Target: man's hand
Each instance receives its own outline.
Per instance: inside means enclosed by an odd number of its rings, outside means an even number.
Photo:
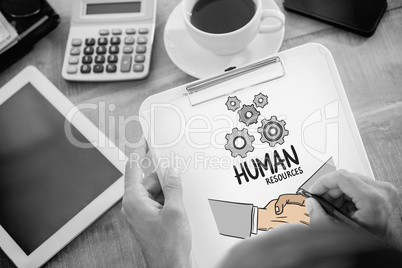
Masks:
[[[263,209],[258,209],[258,230],[268,230],[282,224],[287,223],[301,223],[305,225],[309,225],[309,216],[303,202],[294,203],[286,202],[290,195],[284,195],[277,200],[273,200]],[[279,204],[281,208],[281,214],[277,215],[277,204]],[[282,202],[284,202],[285,206],[281,206]],[[297,199],[296,195],[294,195]]]
[[[191,267],[191,261],[190,257],[191,247],[191,233],[189,221],[182,201],[182,189],[178,169],[168,169],[165,174],[162,188],[156,174],[145,170],[143,171],[140,166],[140,161],[133,163],[127,163],[125,177],[125,191],[123,199],[123,206],[122,211],[131,227],[142,249],[143,254],[148,267],[156,268],[163,267]],[[141,157],[136,159],[143,159],[146,155],[146,148],[139,148],[136,153]]]
[[[401,218],[398,203],[398,194],[396,188],[389,183],[373,180],[364,176],[343,170],[341,170],[327,174],[322,177],[314,184],[310,190],[312,194],[320,195],[332,203],[342,211],[354,219],[373,233],[382,237],[391,244],[402,249],[402,241],[398,241],[398,234],[401,239],[402,227]],[[316,200],[308,198],[306,203],[311,217],[311,225],[324,220],[329,221],[328,216]]]

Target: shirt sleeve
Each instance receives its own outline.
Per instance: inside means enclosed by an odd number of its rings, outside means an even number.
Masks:
[[[251,236],[252,230],[252,226],[254,219],[253,214],[253,204],[239,203],[225,201],[219,200],[211,200],[210,198],[209,202],[215,221],[215,222],[220,234],[222,235],[240,238],[246,238]]]

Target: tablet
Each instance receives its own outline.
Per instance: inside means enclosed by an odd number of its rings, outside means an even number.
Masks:
[[[102,132],[89,120],[49,81],[34,66],[26,68],[0,89],[0,247],[18,267],[33,268],[41,266],[122,197],[124,190],[123,174],[126,160],[124,154],[106,138]]]

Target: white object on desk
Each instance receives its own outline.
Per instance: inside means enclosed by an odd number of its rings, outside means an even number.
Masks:
[[[143,79],[149,74],[152,48],[155,28],[156,10],[156,0],[123,0],[116,2],[109,0],[76,0],[73,7],[69,36],[67,42],[62,72],[63,79],[74,81],[117,81]]]
[[[236,54],[225,56],[217,55],[199,46],[190,36],[186,29],[184,21],[181,12],[181,4],[179,4],[170,15],[166,24],[164,32],[164,42],[167,53],[174,64],[184,72],[196,78],[205,78],[222,73],[226,69],[233,66],[239,67],[264,57],[269,56],[279,51],[283,41],[285,30],[284,28],[277,32],[270,34],[258,34],[252,42],[243,50]],[[278,5],[272,0],[262,1],[263,9],[274,9],[280,11]],[[267,24],[272,19],[267,19]]]
[[[123,176],[126,159],[123,153],[107,139],[101,131],[88,119],[48,80],[35,67],[27,67],[0,89],[0,123],[3,127],[0,134],[0,247],[19,268],[35,268],[40,267],[120,199],[124,190]]]
[[[182,170],[183,199],[192,229],[193,251],[199,268],[216,267],[230,248],[243,240],[236,238],[248,232],[252,236],[252,228],[239,235],[236,226],[243,221],[251,227],[252,211],[248,217],[231,221],[230,229],[234,232],[220,234],[219,220],[210,207],[211,200],[225,201],[230,204],[241,203],[247,206],[265,207],[269,201],[277,199],[281,194],[293,193],[323,165],[332,156],[337,167],[374,177],[339,75],[331,54],[325,47],[317,44],[307,44],[277,54],[218,76],[174,88],[150,97],[144,101],[140,109],[141,122],[154,160],[170,159],[174,166]],[[158,168],[159,178],[163,178],[163,163]],[[285,156],[291,154],[293,161]]]

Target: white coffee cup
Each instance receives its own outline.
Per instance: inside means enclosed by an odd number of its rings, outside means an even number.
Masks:
[[[255,38],[258,33],[271,33],[279,31],[284,27],[285,17],[283,13],[277,10],[271,9],[263,9],[261,0],[252,0],[256,7],[254,16],[252,18],[246,25],[234,31],[226,33],[220,33],[216,34],[203,31],[194,26],[191,22],[191,18],[193,9],[198,0],[182,0],[182,15],[188,32],[192,39],[202,47],[209,51],[219,55],[227,55],[234,54],[242,50]],[[274,18],[279,22],[273,25],[267,25],[261,22],[267,18]]]

